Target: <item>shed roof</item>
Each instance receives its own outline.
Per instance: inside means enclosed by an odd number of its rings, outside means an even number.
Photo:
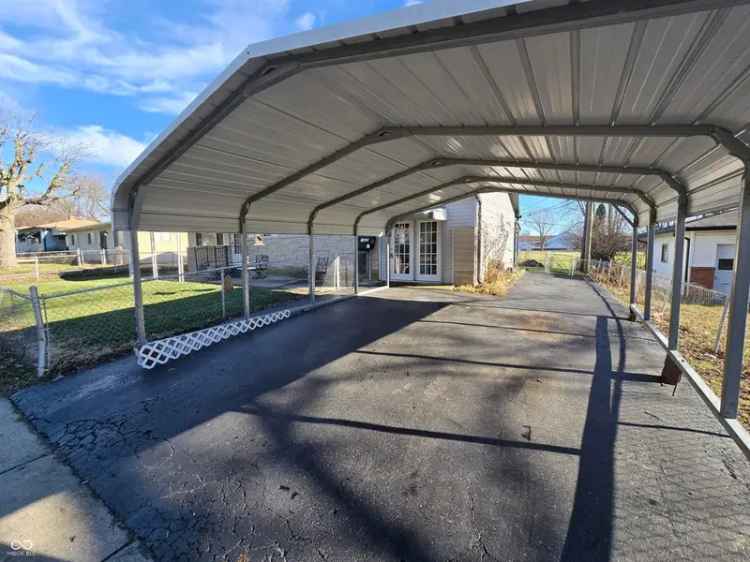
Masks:
[[[57,230],[63,232],[68,232],[76,229],[85,228],[89,228],[100,224],[98,220],[75,218],[73,218],[36,225],[19,228],[18,231],[39,230]]]
[[[242,220],[250,232],[304,233],[312,222],[316,233],[347,234],[358,221],[362,233],[378,234],[391,217],[484,188],[505,189],[531,194],[594,198],[630,206],[645,222],[653,205],[662,221],[675,216],[679,189],[684,185],[689,192],[689,213],[702,213],[737,205],[743,167],[738,155],[749,159],[750,87],[750,8],[745,0],[615,0],[582,2],[543,0],[516,3],[496,0],[434,1],[376,17],[263,42],[246,49],[119,178],[112,202],[115,229],[236,231]]]

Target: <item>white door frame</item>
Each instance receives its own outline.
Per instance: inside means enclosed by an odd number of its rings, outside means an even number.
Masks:
[[[415,240],[414,225],[413,221],[401,221],[394,224],[392,228],[391,251],[394,257],[388,256],[388,266],[391,270],[391,280],[400,281],[410,281],[414,280],[414,246]],[[408,272],[404,273],[396,271],[395,267],[398,248],[396,241],[397,226],[408,225],[409,246],[408,253],[403,254],[408,260]]]
[[[442,278],[441,271],[442,252],[441,243],[440,221],[431,220],[422,220],[416,221],[415,234],[415,251],[416,257],[413,268],[416,281],[440,282]],[[435,249],[436,255],[435,274],[424,274],[420,273],[420,269],[422,245],[420,240],[421,232],[421,224],[434,224],[436,245]]]

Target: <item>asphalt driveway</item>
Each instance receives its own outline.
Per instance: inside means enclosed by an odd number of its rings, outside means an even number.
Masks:
[[[461,295],[440,289],[396,288],[324,308],[216,346],[146,374],[128,358],[53,384],[20,392],[13,400],[119,517],[160,560],[394,560],[673,560],[678,558],[744,560],[750,556],[750,471],[748,462],[685,381],[674,396],[656,381],[665,354],[643,328],[626,320],[624,309],[586,282],[528,273],[506,299]]]

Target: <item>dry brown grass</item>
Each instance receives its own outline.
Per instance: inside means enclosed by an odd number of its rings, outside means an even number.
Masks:
[[[456,286],[454,290],[462,292],[478,293],[499,296],[504,296],[523,275],[526,271],[522,269],[510,270],[505,270],[502,265],[490,264],[485,275],[485,282],[479,285],[464,285]]]
[[[720,305],[709,306],[696,304],[682,304],[680,318],[680,331],[679,350],[718,396],[721,397],[723,375],[724,353],[726,342],[726,324],[719,353],[714,353],[714,347],[722,310]],[[745,427],[750,428],[750,333],[746,337],[743,376],[741,380],[739,418]],[[653,315],[653,322],[664,335],[669,333],[669,308],[656,306]],[[629,302],[629,288],[616,285],[604,283],[608,290],[623,303]]]

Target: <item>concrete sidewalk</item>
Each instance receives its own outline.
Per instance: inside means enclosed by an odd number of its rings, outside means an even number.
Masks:
[[[9,401],[0,398],[0,517],[0,561],[23,559],[45,561],[58,560],[81,561],[144,562],[150,559],[142,553],[138,544],[122,526],[118,524],[103,503],[78,479],[67,465],[57,459],[50,447],[40,439],[15,410]]]

